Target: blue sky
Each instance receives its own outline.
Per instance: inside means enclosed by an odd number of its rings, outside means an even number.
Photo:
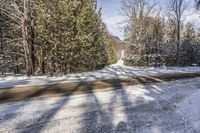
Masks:
[[[106,23],[107,27],[111,34],[112,34],[121,38],[122,40],[124,37],[123,27],[122,23],[124,19],[125,18],[121,15],[120,10],[121,4],[121,0],[98,0],[98,5],[99,9],[101,6],[102,10],[102,17],[104,22]],[[184,20],[191,21],[189,22],[194,22],[200,19],[198,16],[200,16],[200,15],[196,13],[196,11],[193,7],[193,1],[195,0],[188,0],[188,4],[190,5],[187,9],[185,13],[185,15]],[[158,6],[162,8],[162,9],[166,9],[167,5],[167,4],[169,0],[156,0],[159,4]],[[152,1],[154,0],[149,0]]]
[[[106,23],[107,27],[112,34],[121,38],[122,40],[124,37],[123,26],[123,22],[124,18],[121,14],[120,12],[121,8],[121,0],[98,0],[98,5],[99,9],[101,6],[102,10],[102,17],[104,22]],[[159,0],[162,1],[166,1],[164,0]],[[160,3],[163,4],[163,2]]]
[[[120,15],[120,0],[98,0],[98,6],[101,7],[102,7],[102,17],[104,22],[106,23],[107,27],[111,33],[117,36],[122,38],[124,33],[123,32],[122,27],[120,23],[122,23],[123,18],[124,17]]]

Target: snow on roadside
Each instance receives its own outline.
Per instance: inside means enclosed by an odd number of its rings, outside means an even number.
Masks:
[[[126,77],[145,76],[158,75],[162,74],[179,73],[183,73],[200,72],[200,67],[183,67],[185,68],[177,67],[164,68],[144,67],[131,67],[123,66],[111,65],[101,70],[89,72],[80,73],[76,74],[69,74],[65,76],[58,77],[38,76],[33,76],[29,77],[25,76],[12,76],[0,77],[0,88],[6,88],[19,87],[40,85],[44,85],[60,83],[76,82],[83,81],[90,81],[106,79],[115,79],[121,77]]]
[[[187,121],[180,122],[180,116],[173,110],[171,110],[171,106],[177,100],[173,101],[174,97],[183,100],[188,96],[192,95],[197,90],[199,78],[195,78],[193,79],[188,79],[177,81],[178,82],[172,81],[167,84],[163,83],[159,83],[151,85],[140,85],[124,87],[124,89],[95,92],[87,94],[73,95],[65,97],[52,97],[41,99],[35,99],[10,103],[1,104],[0,109],[0,132],[21,132],[28,128],[33,132],[42,128],[41,132],[68,132],[72,131],[77,132],[81,129],[89,128],[94,131],[96,131],[96,124],[101,128],[99,125],[106,124],[112,124],[112,128],[119,127],[120,122],[123,122],[137,129],[139,133],[154,132],[189,132],[189,133],[193,131]],[[170,105],[170,109],[161,109],[166,106],[166,102],[168,108],[168,102]],[[186,109],[187,104],[182,106]],[[89,127],[86,123],[89,123]],[[102,128],[106,128],[103,125]],[[87,119],[87,121],[83,120]]]
[[[177,112],[178,113],[186,119],[187,119],[191,122],[193,127],[197,130],[200,129],[200,113],[199,115],[200,111],[200,90],[197,91],[188,97],[182,102],[176,107],[178,107]]]
[[[179,71],[183,71],[184,72],[185,71],[190,72],[194,72],[198,71],[196,72],[200,71],[200,67],[171,67],[167,68],[170,69]]]

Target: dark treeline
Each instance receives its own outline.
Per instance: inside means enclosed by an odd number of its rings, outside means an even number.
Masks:
[[[126,39],[125,39],[129,46],[126,53],[126,65],[151,66],[156,66],[164,64],[168,66],[190,66],[194,64],[200,65],[200,31],[195,27],[195,23],[186,22],[184,16],[188,5],[187,0],[166,0],[167,10],[163,10],[159,9],[159,4],[151,2],[147,0],[122,0],[122,12],[126,19],[125,35]]]
[[[105,26],[102,22],[101,17],[101,10],[97,9],[95,0],[0,0],[0,69],[2,73],[9,73],[33,75],[37,74],[48,74],[52,75],[57,73],[62,74],[87,71],[92,70],[99,69],[107,65],[116,61],[116,57],[111,44],[109,44],[109,38]]]

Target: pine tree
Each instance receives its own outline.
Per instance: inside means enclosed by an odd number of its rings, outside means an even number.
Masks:
[[[56,73],[68,73],[92,70],[103,67],[108,64],[108,60],[112,54],[112,48],[107,45],[105,25],[102,23],[101,16],[101,10],[97,10],[96,0],[33,0],[35,1],[27,0],[17,0],[19,1],[12,0],[10,1],[2,0],[0,8],[2,14],[2,10],[4,14],[0,16],[1,25],[0,30],[2,34],[0,35],[1,47],[1,55],[9,57],[5,59],[11,67],[6,67],[10,70],[13,70],[17,73],[26,73],[27,75],[42,74],[50,74],[51,76]]]
[[[97,10],[95,6],[95,2],[92,0],[86,0],[83,6],[80,16],[78,17],[77,26],[77,35],[79,43],[80,44],[78,48],[79,50],[79,59],[75,59],[80,62],[76,63],[79,64],[83,65],[83,71],[88,69],[90,70],[94,70],[97,66],[108,63],[106,58],[107,56],[105,48],[105,29],[101,20],[101,16],[99,12],[97,12]]]
[[[114,43],[114,40],[112,36],[108,35],[107,34],[106,42],[106,47],[108,58],[108,64],[113,64],[117,62],[117,56],[115,52],[114,51],[114,45],[117,45],[115,41]],[[120,53],[122,51],[115,51]],[[106,33],[108,34],[110,33]]]

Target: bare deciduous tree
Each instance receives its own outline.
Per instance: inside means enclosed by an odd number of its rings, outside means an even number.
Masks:
[[[135,62],[139,63],[141,59],[141,56],[142,50],[144,47],[142,44],[143,40],[144,42],[144,38],[143,36],[145,32],[145,23],[146,19],[153,11],[156,4],[154,2],[153,4],[151,3],[147,0],[122,0],[121,4],[122,6],[121,11],[122,9],[122,13],[127,19],[126,32],[129,39],[130,37],[131,42],[134,46],[135,52],[134,58]]]
[[[183,14],[186,8],[186,1],[184,0],[169,0],[168,6],[169,12],[172,17],[176,23],[176,35],[177,51],[177,56],[176,54],[177,60],[176,58],[177,62],[177,65],[179,65],[179,58],[180,42],[181,26],[181,20],[183,16]]]
[[[195,5],[198,10],[200,7],[200,0],[195,0]]]
[[[34,52],[34,31],[33,19],[34,5],[34,1],[32,0],[25,0],[21,1],[12,0],[8,1],[4,1],[3,3],[3,6],[0,7],[1,12],[11,20],[12,22],[13,27],[17,28],[21,35],[19,35],[19,38],[16,38],[14,34],[13,37],[14,38],[8,38],[4,39],[7,43],[10,42],[14,42],[17,44],[21,45],[21,47],[23,47],[24,52],[24,56],[23,54],[25,60],[26,70],[27,75],[34,74],[35,70],[35,61],[33,52]]]

